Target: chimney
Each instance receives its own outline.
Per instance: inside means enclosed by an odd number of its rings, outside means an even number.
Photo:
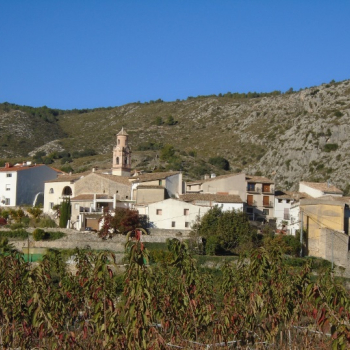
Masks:
[[[6,162],[8,163],[5,163],[5,168],[10,168],[10,163]]]

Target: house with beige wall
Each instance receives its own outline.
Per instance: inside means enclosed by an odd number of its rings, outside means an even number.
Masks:
[[[349,267],[349,223],[350,209],[349,211],[350,198],[334,196],[326,197],[311,199],[300,199],[300,212],[302,216],[303,227],[306,232],[305,250],[304,254],[318,257],[332,261],[336,264],[345,267]]]
[[[169,198],[178,198],[183,193],[183,189],[182,172],[161,172],[159,173],[147,173],[138,175],[134,177],[130,177],[129,180],[131,182],[132,190],[131,189],[132,196],[132,200],[138,205],[142,205],[162,200]]]

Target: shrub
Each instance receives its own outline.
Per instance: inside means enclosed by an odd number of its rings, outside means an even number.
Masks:
[[[57,227],[57,226],[54,220],[47,216],[46,216],[42,218],[41,218],[39,222],[37,223],[37,227],[44,228],[53,228]]]
[[[22,229],[16,229],[18,230],[4,231],[0,231],[0,238],[12,238],[23,239],[27,239],[29,234],[26,230]]]
[[[329,152],[334,151],[338,149],[338,145],[336,144],[326,144],[324,147],[324,151],[327,152]]]
[[[220,169],[227,170],[229,170],[230,165],[229,164],[228,160],[225,159],[225,158],[218,156],[219,157],[215,157],[209,158],[209,163],[215,166]]]
[[[47,236],[47,235],[44,230],[43,230],[39,228],[38,228],[33,231],[33,238],[35,241],[44,240]]]
[[[56,240],[61,238],[65,236],[65,233],[64,233],[60,231],[56,231],[54,232],[46,232],[47,236],[47,238],[46,239],[51,241],[52,240]]]
[[[300,252],[301,246],[300,240],[298,240],[295,236],[289,235],[285,236],[283,236],[282,239],[285,244],[284,254],[285,252],[285,254],[297,256]]]

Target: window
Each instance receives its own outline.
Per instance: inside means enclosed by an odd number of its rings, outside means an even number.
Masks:
[[[290,203],[290,200],[288,199],[287,198],[286,203]]]
[[[49,193],[52,194],[54,193],[54,189],[52,188],[50,188]]]
[[[156,215],[162,215],[162,209],[156,209]]]
[[[10,198],[6,198],[5,201],[5,205],[10,205]]]
[[[10,184],[6,184],[6,191],[10,191]]]
[[[11,173],[7,173],[6,176],[7,177],[12,177],[12,174]]]
[[[118,139],[118,146],[120,143],[120,139]]]
[[[64,188],[62,192],[62,195],[66,196],[70,196],[72,195],[72,191],[70,187],[68,186],[64,187]]]
[[[247,213],[252,214],[253,214],[253,208],[247,208],[246,211]]]
[[[159,180],[159,186],[162,186],[162,180]]]
[[[269,196],[263,196],[263,206],[269,206],[270,202],[269,204]]]
[[[171,226],[171,227],[175,227],[176,225],[175,221],[172,221]]]
[[[184,215],[187,216],[189,215],[189,209],[184,209]]]
[[[127,163],[127,156],[125,159],[125,166]]]
[[[247,191],[255,191],[255,183],[248,183],[247,186]]]
[[[253,205],[253,195],[247,195],[247,204],[251,206]]]
[[[185,222],[185,227],[188,228],[190,227],[190,223],[189,222]]]
[[[53,209],[54,204],[55,203],[51,202],[49,204],[50,209]]]
[[[263,192],[268,193],[270,192],[270,184],[263,184]]]
[[[265,215],[269,215],[269,209],[263,209],[263,214]]]
[[[278,203],[282,203],[282,199],[278,199]]]
[[[75,205],[75,209],[78,210],[79,208],[79,204],[77,202]]]
[[[284,220],[289,220],[290,218],[290,213],[289,208],[284,208]]]
[[[119,157],[116,157],[116,163],[118,166],[119,162]]]

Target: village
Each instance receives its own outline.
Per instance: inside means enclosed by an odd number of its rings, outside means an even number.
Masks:
[[[345,269],[349,268],[349,236],[350,198],[343,196],[343,192],[330,183],[299,182],[299,191],[295,192],[278,190],[273,179],[242,173],[231,173],[219,176],[209,174],[196,181],[184,182],[181,172],[159,172],[149,173],[131,169],[131,159],[132,155],[127,132],[123,128],[116,136],[116,143],[113,148],[112,167],[108,171],[95,168],[83,173],[67,174],[46,165],[32,164],[28,162],[11,166],[8,162],[0,171],[0,196],[1,200],[0,207],[18,207],[22,205],[43,203],[43,212],[53,218],[57,215],[56,207],[69,198],[71,205],[71,216],[66,227],[78,231],[98,231],[101,227],[101,218],[105,210],[113,211],[118,207],[136,210],[144,219],[149,236],[143,238],[151,242],[153,237],[158,242],[174,237],[186,239],[191,231],[192,226],[212,208],[218,205],[223,212],[233,210],[246,213],[258,231],[268,224],[277,234],[294,236],[303,227],[303,249],[300,255],[323,258]]]

